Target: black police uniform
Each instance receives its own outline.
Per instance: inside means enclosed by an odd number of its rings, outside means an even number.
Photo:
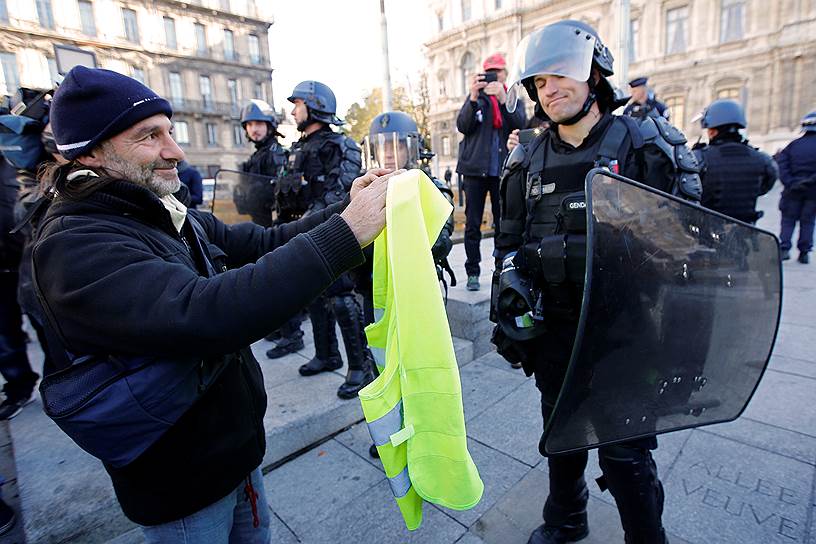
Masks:
[[[243,163],[242,170],[247,173],[276,178],[280,175],[287,162],[287,152],[279,143],[274,132],[272,132],[259,142],[255,143],[256,150],[248,160]],[[262,226],[269,227],[273,225],[272,213],[275,208],[275,186],[271,183],[260,181],[252,181],[246,191],[247,197],[243,207],[248,210],[253,222]],[[279,217],[275,224],[292,220]]]
[[[603,166],[663,191],[693,200],[699,199],[699,180],[693,155],[684,147],[685,137],[664,119],[647,119],[641,122],[605,113],[577,148],[559,138],[556,124],[525,146],[518,146],[508,158],[500,189],[503,216],[496,248],[504,253],[536,245],[545,237],[562,235],[564,229],[561,205],[566,197],[582,196],[585,175],[594,166]],[[599,448],[598,454],[604,477],[598,482],[602,489],[608,488],[616,500],[627,543],[660,543],[666,539],[661,521],[663,505],[663,491],[651,453],[657,446],[656,437],[651,437]],[[521,362],[527,375],[534,374],[541,396],[542,415],[546,421],[552,411],[566,371],[577,326],[578,307],[572,306],[553,322],[547,321],[547,330],[542,337],[522,343],[509,340],[497,327],[494,339],[500,353],[511,362]],[[544,511],[545,525],[560,528],[585,527],[588,492],[584,477],[588,456],[586,452],[548,457],[550,488]],[[575,304],[580,304],[581,286],[577,285],[565,296]],[[541,196],[537,199],[527,196],[537,191]]]
[[[780,238],[782,251],[788,252],[792,246],[792,237],[797,221],[799,225],[799,233],[797,247],[800,252],[800,261],[806,262],[813,245],[814,223],[816,223],[816,132],[808,130],[800,137],[794,140],[777,155],[781,181],[785,187],[779,202],[779,208],[782,214]]]
[[[778,178],[778,170],[775,162],[770,156],[751,146],[737,132],[728,132],[714,136],[709,145],[695,146],[694,153],[699,165],[703,191],[701,202],[703,206],[748,223],[754,223],[762,215],[755,210],[757,197],[765,194],[771,189]]]
[[[360,148],[352,140],[331,130],[325,123],[320,129],[303,137],[292,147],[289,163],[289,169],[279,185],[278,198],[282,207],[288,207],[305,215],[314,213],[346,197],[355,178],[360,174],[362,165]],[[373,358],[368,349],[365,337],[362,311],[353,293],[354,283],[351,274],[345,274],[308,307],[315,343],[315,358],[300,368],[301,375],[312,375],[322,371],[340,368],[342,364],[334,323],[339,323],[348,359],[348,371],[346,383],[340,387],[337,394],[343,398],[353,398],[359,388],[370,380]]]
[[[653,98],[648,98],[645,104],[634,102],[628,105],[624,110],[623,115],[629,116],[638,119],[644,119],[648,117],[654,117],[652,118],[662,117],[668,119],[668,109],[665,104]]]

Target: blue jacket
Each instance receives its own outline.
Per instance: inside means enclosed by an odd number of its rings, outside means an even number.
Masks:
[[[493,118],[493,111],[490,98],[481,91],[476,102],[471,102],[470,96],[467,97],[457,117],[457,130],[464,135],[464,139],[459,143],[459,150],[456,171],[462,175],[471,176],[485,177],[490,175],[491,153],[494,153]],[[498,166],[495,175],[499,175],[507,153],[506,144],[508,136],[513,130],[525,128],[526,118],[523,107],[517,108],[515,112],[509,113],[504,104],[499,104],[503,122],[497,142],[498,157],[492,157]]]
[[[203,184],[201,175],[197,170],[185,162],[178,170],[178,174],[180,181],[189,189],[190,203],[190,207],[195,208],[203,202]]]
[[[784,196],[790,196],[792,190],[800,196],[810,199],[816,199],[816,132],[806,132],[800,137],[794,140],[779,153],[776,158],[781,181],[785,187]],[[793,189],[798,185],[798,189]]]

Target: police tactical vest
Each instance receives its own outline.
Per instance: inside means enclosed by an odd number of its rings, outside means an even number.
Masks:
[[[755,204],[760,193],[761,183],[766,171],[766,162],[763,156],[745,143],[732,142],[716,142],[704,147],[697,152],[701,160],[703,191],[701,204],[706,207],[745,222],[754,222],[758,219]]]
[[[531,241],[557,233],[563,222],[562,201],[569,195],[583,192],[585,174],[595,166],[605,166],[615,171],[623,167],[631,149],[642,147],[643,140],[633,121],[627,118],[613,117],[604,134],[596,145],[567,154],[555,153],[549,131],[545,131],[530,144],[524,161],[516,175],[527,175],[522,184],[516,179],[509,183],[512,172],[503,177],[500,189],[502,208],[500,232],[520,236],[528,235]]]
[[[430,248],[453,208],[426,175],[415,169],[390,179],[386,204],[387,229],[375,240],[373,300],[377,321],[365,328],[370,348],[381,370],[379,377],[358,393],[371,436],[376,446],[392,491],[408,529],[413,530],[421,525],[423,500],[458,510],[473,508],[481,498],[484,486],[468,451],[459,374],[448,323]]]

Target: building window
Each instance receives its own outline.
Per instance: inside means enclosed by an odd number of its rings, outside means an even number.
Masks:
[[[188,123],[185,121],[173,121],[174,136],[175,140],[178,144],[190,144],[189,134]]]
[[[462,20],[464,22],[470,20],[471,16],[471,0],[461,0],[461,4]]]
[[[244,143],[244,130],[242,126],[238,123],[233,123],[233,141],[234,147],[242,147]]]
[[[444,30],[444,21],[443,14],[441,13],[437,13],[437,23],[438,31],[440,32]]]
[[[145,74],[144,70],[141,68],[133,66],[131,69],[131,77],[144,85],[147,85]]]
[[[638,59],[637,50],[638,41],[639,35],[640,19],[631,19],[629,27],[629,45],[628,58],[629,62],[634,62]]]
[[[494,6],[496,10],[498,10],[502,8],[502,0],[495,0],[494,2]]]
[[[744,35],[745,17],[745,0],[722,0],[721,15],[721,23],[720,42],[727,42],[742,39]]]
[[[251,64],[260,64],[260,45],[258,36],[254,34],[250,34],[248,37],[248,45],[250,60]]]
[[[194,23],[194,30],[196,41],[196,51],[198,55],[202,55],[204,56],[208,54],[208,49],[206,35],[206,29],[204,25],[200,23]]]
[[[9,21],[8,11],[7,6],[7,0],[0,0],[0,22],[8,23]]]
[[[181,75],[179,72],[169,72],[169,84],[171,100],[174,106],[179,106],[183,105],[184,90]]]
[[[450,138],[449,136],[444,136],[441,141],[442,143],[442,155],[445,156],[450,156],[451,151]]]
[[[52,29],[54,28],[54,21],[51,0],[36,0],[36,8],[39,22],[41,27]]]
[[[138,26],[137,14],[134,10],[126,8],[122,8],[123,22],[126,40],[133,43],[140,43]]]
[[[235,61],[234,33],[231,30],[224,29],[224,56],[225,60]]]
[[[78,5],[82,30],[83,33],[89,36],[96,36],[96,30],[93,6],[92,2],[88,0],[79,0]]]
[[[172,49],[177,49],[177,40],[175,22],[174,18],[168,17],[163,17],[164,30],[165,36],[165,44],[167,48]]]
[[[680,128],[684,127],[685,119],[685,99],[681,96],[666,97],[665,103],[670,113],[672,124]]]
[[[472,74],[475,61],[472,53],[468,52],[462,57],[460,64],[460,93],[464,95],[464,94],[468,93],[470,87],[469,78]]]
[[[20,85],[19,81],[19,77],[16,60],[16,56],[14,53],[0,52],[0,78],[0,95],[12,95],[16,92]]]
[[[738,87],[727,87],[716,90],[716,99],[727,99],[734,100],[738,102],[743,103],[743,92],[742,88]]]
[[[686,51],[687,43],[687,30],[688,8],[685,6],[680,8],[671,9],[666,12],[666,54],[680,53]]]
[[[207,143],[208,146],[218,146],[217,131],[217,125],[214,123],[205,123]]]
[[[239,89],[237,80],[233,79],[227,79],[228,95],[230,104],[234,106],[240,103]]]
[[[257,82],[255,83],[254,94],[254,98],[256,98],[261,100],[266,101],[265,96],[263,83],[261,82]]]
[[[210,109],[213,104],[211,81],[210,77],[205,75],[199,75],[199,86],[202,102],[202,106],[206,109]]]
[[[438,78],[438,93],[439,97],[447,97],[446,81],[445,77],[441,75]]]
[[[231,11],[230,2],[230,0],[220,0],[220,8],[222,11],[229,12]]]

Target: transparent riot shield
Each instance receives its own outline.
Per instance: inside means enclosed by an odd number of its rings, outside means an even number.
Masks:
[[[656,434],[734,420],[742,413],[759,383],[770,358],[780,319],[782,286],[778,239],[772,234],[597,168],[586,177],[587,241],[587,268],[580,321],[566,377],[545,430],[545,450],[552,454],[575,451]]]
[[[228,224],[250,221],[269,226],[272,222],[275,200],[275,182],[274,178],[237,171],[221,169],[215,174],[211,209],[212,213],[222,221]]]

